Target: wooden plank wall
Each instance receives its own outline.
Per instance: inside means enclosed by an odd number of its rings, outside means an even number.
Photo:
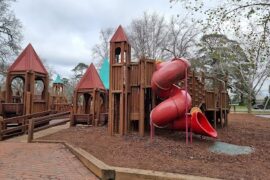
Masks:
[[[111,70],[113,74],[112,83],[112,93],[114,93],[118,92],[118,93],[122,91],[122,87],[124,82],[122,81],[124,81],[124,77],[123,74],[124,76],[123,69],[124,69],[122,64],[114,64],[113,66],[112,64],[112,68]]]
[[[109,132],[112,134],[117,133],[121,134],[125,134],[133,130],[138,130],[140,135],[143,136],[145,129],[145,116],[149,116],[149,114],[145,114],[145,89],[151,87],[151,81],[152,75],[155,70],[155,61],[147,59],[142,59],[138,62],[133,62],[128,65],[120,64],[115,64],[111,65],[111,76],[112,74],[111,83],[112,83],[110,91],[111,91],[111,100],[110,105],[112,106],[110,109],[109,116],[112,120],[109,123]],[[121,90],[124,83],[125,90]],[[156,101],[151,101],[147,104],[151,104]],[[124,121],[124,116],[128,116]],[[122,130],[124,125],[125,130]],[[139,127],[133,127],[137,125]],[[125,99],[127,96],[127,100]]]

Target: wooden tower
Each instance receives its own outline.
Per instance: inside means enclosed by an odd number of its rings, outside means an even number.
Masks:
[[[60,75],[57,75],[57,76],[53,82],[52,90],[49,103],[50,105],[50,109],[55,111],[58,112],[65,112],[70,110],[71,104],[69,104],[65,95],[64,90],[64,83],[61,78]]]
[[[129,77],[129,67],[131,60],[131,47],[129,43],[126,35],[122,27],[120,25],[110,41],[110,81],[109,86],[110,84],[109,99],[109,132],[111,135],[116,133],[123,135],[127,133],[129,125],[128,124],[129,120],[128,119],[128,99]]]
[[[6,95],[5,102],[3,105],[3,110],[5,114],[11,113],[9,114],[15,113],[12,111],[17,111],[15,114],[17,115],[21,115],[34,113],[48,110],[48,97],[49,99],[48,86],[49,82],[48,73],[37,54],[31,44],[29,44],[18,57],[13,64],[9,67],[6,82]],[[22,93],[16,92],[12,92],[12,81],[16,78],[20,78],[23,83],[23,89]],[[37,93],[37,87],[39,87],[41,92]],[[18,108],[22,112],[18,113]]]
[[[53,82],[53,88],[52,86],[53,95],[58,96],[64,96],[64,84],[59,74],[58,74],[56,78]]]

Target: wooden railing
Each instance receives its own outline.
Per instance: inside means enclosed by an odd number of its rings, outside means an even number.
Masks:
[[[26,115],[14,117],[6,119],[0,118],[0,140],[4,139],[2,138],[7,138],[12,136],[19,135],[26,133],[28,128],[29,120],[33,118],[38,118],[49,117],[47,116],[51,114],[56,112],[50,111],[46,111],[42,112]],[[19,124],[18,125],[14,127],[8,127],[9,124],[13,124],[15,123]]]
[[[52,113],[56,113],[52,111],[42,111],[44,112],[40,112],[27,115],[13,117],[11,118],[4,119],[2,123],[3,123],[4,127],[8,126],[7,125],[12,123],[25,124],[28,119],[44,116],[48,115]]]
[[[53,123],[50,123],[50,121],[56,118],[57,118],[68,115],[71,113],[69,112],[60,112],[62,113],[52,114],[54,115],[49,115],[45,117],[34,118],[29,120],[28,131],[28,137],[27,142],[31,142],[33,140],[34,136],[34,132],[36,132],[52,127],[67,123],[68,122],[70,121],[70,118],[66,118],[62,120],[57,121]],[[48,125],[40,126],[43,124],[47,124]]]
[[[76,126],[74,125],[82,123],[85,124],[90,125],[94,125],[96,124],[94,116],[91,112],[90,114],[73,114],[71,117],[71,126]]]
[[[57,112],[63,112],[70,111],[71,107],[72,108],[71,104],[65,103],[54,103],[53,105],[53,109]]]
[[[22,103],[2,103],[2,109],[4,114],[9,114],[22,115],[23,113],[24,104]]]

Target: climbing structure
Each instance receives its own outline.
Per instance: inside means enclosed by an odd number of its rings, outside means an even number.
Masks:
[[[139,131],[139,135],[144,135],[145,127],[149,123],[150,111],[154,105],[154,96],[151,90],[151,78],[152,74],[155,70],[155,61],[153,60],[143,58],[138,61],[140,62],[131,62],[131,48],[126,35],[122,27],[120,25],[117,30],[113,36],[110,42],[110,79],[109,86],[110,84],[109,105],[109,134],[119,134],[124,135],[131,131]]]
[[[104,120],[105,122],[104,113],[107,113],[105,108],[107,103],[106,96],[106,90],[100,78],[94,65],[91,63],[84,75],[79,82],[76,88],[74,93],[73,108],[73,114],[71,118],[71,125],[75,125],[79,123],[91,125],[97,125],[102,124]]]
[[[31,44],[29,44],[18,57],[13,64],[9,67],[7,76],[6,80],[5,103],[2,104],[2,108],[4,117],[8,117],[29,114],[48,110],[48,100],[49,96],[48,89],[48,82],[49,80],[47,71],[41,61],[39,57],[33,48]]]
[[[131,48],[127,37],[122,27],[120,25],[110,41],[110,78],[109,85],[110,89],[109,94],[109,122],[108,127],[110,135],[117,134],[123,135],[133,131],[138,131],[140,135],[144,135],[145,130],[149,127],[150,121],[150,111],[164,98],[155,96],[155,91],[152,91],[151,86],[151,81],[153,74],[159,66],[165,65],[167,63],[157,65],[155,60],[143,58],[135,62],[131,62]],[[229,111],[229,102],[228,93],[226,89],[226,80],[218,80],[222,82],[223,86],[214,83],[213,87],[214,91],[206,88],[205,81],[208,77],[205,77],[204,73],[198,74],[193,71],[189,71],[187,78],[187,89],[192,99],[190,106],[193,107],[199,107],[206,114],[209,121],[214,124],[214,129],[218,123],[222,126],[227,124],[227,114]],[[183,81],[176,84],[183,88]],[[168,76],[174,76],[174,73],[168,73]],[[205,120],[204,116],[199,115],[197,116]],[[213,78],[216,83],[217,79]]]

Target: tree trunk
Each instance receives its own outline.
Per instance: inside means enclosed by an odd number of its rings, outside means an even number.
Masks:
[[[249,88],[248,99],[248,105],[247,103],[248,109],[248,113],[251,113],[252,112],[251,108],[252,104],[252,98],[251,91]]]

